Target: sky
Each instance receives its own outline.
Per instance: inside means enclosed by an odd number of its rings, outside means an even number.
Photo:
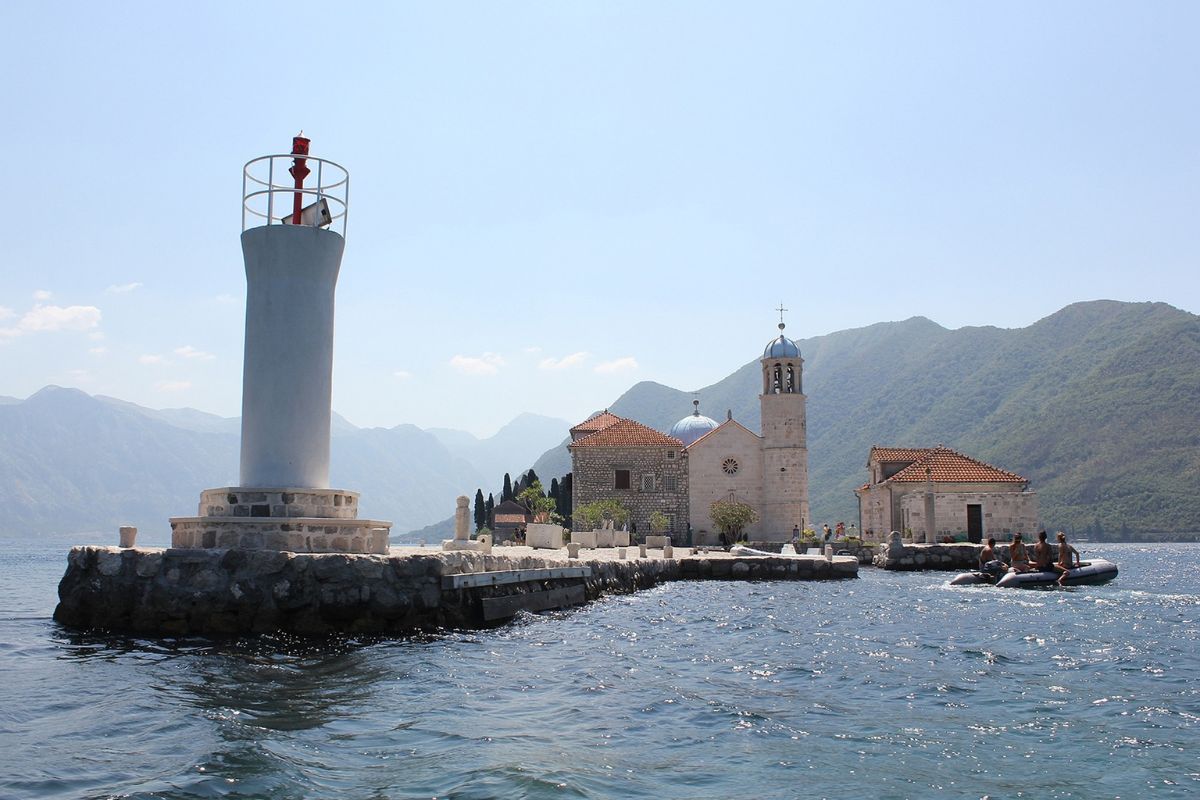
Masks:
[[[188,406],[228,417],[239,414],[245,282],[240,250],[242,165],[256,156],[287,151],[299,130],[312,139],[312,153],[347,166],[352,180],[346,245],[337,298],[333,408],[359,426],[452,427],[486,437],[522,411],[579,421],[643,379],[695,391],[759,356],[786,306],[787,334],[798,339],[920,314],[946,326],[1024,327],[1077,300],[1161,301],[1200,312],[1200,109],[1194,86],[1200,71],[1200,5],[1188,2],[836,3],[573,2],[509,3],[9,3],[0,4],[0,146],[6,190],[0,194],[0,394],[22,398],[51,383],[160,408]]]

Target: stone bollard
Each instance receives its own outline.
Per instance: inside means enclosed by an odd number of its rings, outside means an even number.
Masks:
[[[578,559],[579,555],[580,546],[578,543],[572,542],[567,544],[568,558],[571,559]]]
[[[639,545],[639,557],[643,558],[647,557],[647,548],[644,543]]]
[[[119,546],[126,549],[135,547],[137,532],[137,528],[132,526],[121,526],[119,529]]]
[[[833,558],[834,551],[832,545],[825,545],[825,557],[827,561],[832,562]]]
[[[626,547],[618,547],[617,550],[619,560],[626,560]]]
[[[477,538],[477,540],[480,544],[481,550],[484,553],[492,553],[492,534],[480,534]]]
[[[663,555],[664,559],[673,559],[673,546],[669,543],[664,545],[663,550]]]

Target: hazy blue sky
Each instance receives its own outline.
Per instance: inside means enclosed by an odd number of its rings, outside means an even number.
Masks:
[[[241,167],[251,157],[285,150],[302,127],[317,154],[345,164],[352,176],[350,225],[338,296],[334,408],[359,425],[451,426],[487,435],[523,409],[576,421],[644,378],[691,390],[716,381],[761,352],[784,302],[796,338],[921,314],[947,326],[1024,326],[1071,302],[1088,299],[1155,300],[1200,311],[1200,102],[1200,3],[427,3],[8,3],[0,4],[0,108],[4,187],[0,200],[0,393],[22,397],[51,382],[158,407],[190,406],[225,415],[239,414],[244,283],[239,242]]]

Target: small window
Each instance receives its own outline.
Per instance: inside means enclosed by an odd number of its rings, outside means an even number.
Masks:
[[[630,470],[615,470],[615,489],[623,489],[627,490],[631,488]]]
[[[667,460],[676,460],[676,451],[672,450],[668,450],[666,454]]]
[[[664,489],[668,492],[677,492],[677,480],[675,476],[665,476],[664,481]]]
[[[641,490],[644,492],[653,492],[655,489],[655,476],[652,474],[644,474],[641,479]]]

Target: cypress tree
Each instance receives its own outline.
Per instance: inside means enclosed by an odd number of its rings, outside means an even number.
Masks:
[[[522,477],[522,482],[524,487],[528,487],[533,485],[535,481],[539,481],[540,480],[535,471],[531,467]]]
[[[514,499],[514,491],[509,473],[505,473],[503,483],[503,487],[501,501],[503,503]]]
[[[473,515],[475,530],[477,531],[486,526],[487,518],[487,513],[485,503],[481,489],[477,489],[474,500],[473,511]]]
[[[567,473],[563,478],[559,487],[558,506],[558,512],[569,525],[573,512],[573,473]]]
[[[494,530],[494,511],[495,505],[493,493],[489,493],[485,504],[486,526],[490,529]]]

